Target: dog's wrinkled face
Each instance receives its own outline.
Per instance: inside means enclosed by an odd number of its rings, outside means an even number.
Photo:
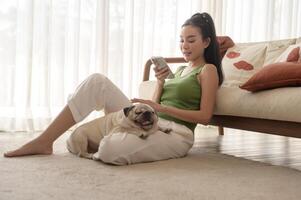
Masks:
[[[133,122],[134,125],[141,128],[146,131],[149,131],[154,128],[157,128],[158,117],[157,114],[152,107],[146,104],[139,103],[132,106],[128,107],[123,110],[125,115],[129,120]]]

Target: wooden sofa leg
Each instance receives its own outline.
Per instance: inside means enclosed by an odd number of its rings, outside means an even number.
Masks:
[[[224,135],[224,128],[222,126],[218,126],[218,129],[219,135]]]

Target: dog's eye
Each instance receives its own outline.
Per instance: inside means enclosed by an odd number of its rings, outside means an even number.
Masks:
[[[137,115],[141,114],[143,112],[136,112]]]

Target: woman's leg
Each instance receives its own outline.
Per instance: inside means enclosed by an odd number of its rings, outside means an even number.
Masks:
[[[68,129],[78,122],[82,121],[86,116],[94,110],[99,110],[104,109],[106,113],[114,112],[123,108],[131,104],[129,100],[109,79],[104,76],[100,74],[93,74],[80,84],[75,92],[68,101],[68,103],[61,112],[42,134],[33,140],[16,150],[5,153],[4,152],[4,156],[9,157],[21,156],[39,154],[52,154],[52,150],[53,142]]]
[[[49,155],[47,154],[52,154],[53,148],[52,150],[53,143],[56,139],[72,126],[76,123],[73,118],[72,114],[68,106],[65,106],[63,110],[61,112],[55,119],[46,129],[42,134],[33,140],[24,145],[18,149],[4,153],[5,158],[6,157],[12,157],[29,155],[40,154]]]

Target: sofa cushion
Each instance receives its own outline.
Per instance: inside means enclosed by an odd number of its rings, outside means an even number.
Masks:
[[[225,79],[223,85],[231,87],[237,87],[242,84],[246,81],[263,66],[267,44],[268,43],[256,43],[254,44],[240,44],[228,49],[222,61],[222,64],[224,72]]]
[[[277,62],[300,62],[301,60],[301,43],[297,44],[291,45],[274,61]]]
[[[287,39],[283,40],[277,40],[268,42],[268,44],[265,58],[264,65],[269,65],[267,64],[275,63],[278,58],[289,46],[294,44],[296,43],[296,39]]]
[[[276,63],[268,65],[264,67],[259,71],[252,76],[249,80],[239,87],[242,89],[245,89],[252,92],[268,89],[280,87],[295,86],[301,86],[301,63],[283,62],[279,62],[281,63]]]
[[[253,93],[237,88],[229,87],[225,87],[223,86],[219,88],[217,95],[217,99],[214,114],[221,115],[228,115],[246,117],[267,119],[276,120],[290,121],[295,122],[301,122],[301,117],[300,113],[301,109],[301,94],[300,96],[301,88],[299,87],[289,87],[266,90],[261,92]]]

